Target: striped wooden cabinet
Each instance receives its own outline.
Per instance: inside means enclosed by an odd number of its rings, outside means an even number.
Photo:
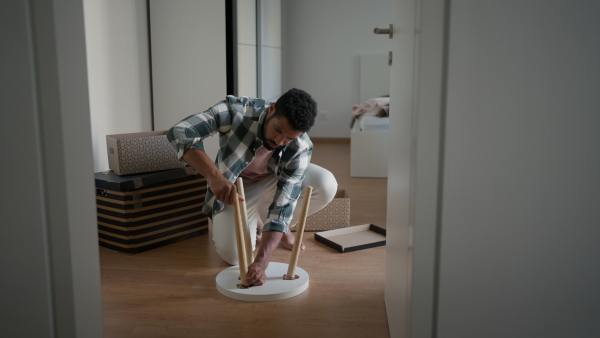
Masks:
[[[203,234],[208,232],[208,218],[202,212],[207,186],[207,180],[190,167],[142,174],[119,176],[110,171],[95,173],[99,245],[124,253],[133,254]]]

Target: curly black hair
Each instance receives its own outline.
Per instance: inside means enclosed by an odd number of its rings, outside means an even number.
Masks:
[[[276,109],[274,115],[286,117],[291,127],[295,130],[307,133],[314,124],[317,113],[317,104],[308,93],[300,89],[292,88],[281,96],[276,102]]]

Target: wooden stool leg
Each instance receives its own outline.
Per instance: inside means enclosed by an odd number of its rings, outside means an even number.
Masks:
[[[296,279],[295,275],[295,271],[297,266],[303,235],[309,206],[313,187],[309,186],[306,188],[306,192],[302,210],[300,219],[297,230],[291,258],[288,268],[287,274],[284,277],[284,279]]]
[[[236,236],[236,240],[238,255],[240,274],[241,285],[245,282],[248,269],[247,259],[246,254],[244,233],[242,223],[241,209],[237,194],[235,195],[233,204],[234,208],[234,215]]]
[[[241,209],[242,226],[244,231],[245,244],[247,264],[249,267],[254,261],[254,255],[252,250],[252,246],[250,233],[248,223],[248,218],[247,214],[246,201],[240,203]],[[243,181],[240,176],[237,181],[237,189],[239,194],[245,199],[245,195],[244,190]]]

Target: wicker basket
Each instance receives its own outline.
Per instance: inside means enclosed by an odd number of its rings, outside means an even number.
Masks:
[[[350,198],[347,192],[343,189],[339,189],[334,198],[326,207],[314,214],[307,217],[305,231],[322,231],[349,227],[350,223]],[[296,232],[296,226],[291,230]]]

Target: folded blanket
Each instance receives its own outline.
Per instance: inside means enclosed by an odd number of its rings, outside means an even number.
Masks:
[[[389,97],[380,97],[376,98],[373,98],[365,101],[359,104],[352,105],[352,112],[355,117],[357,117],[367,111],[371,111],[384,106],[389,106]]]
[[[355,121],[363,116],[368,116],[385,117],[389,117],[389,106],[386,106],[372,110],[364,111],[359,114],[361,115],[353,115],[351,123],[350,128],[353,128],[354,124]]]

